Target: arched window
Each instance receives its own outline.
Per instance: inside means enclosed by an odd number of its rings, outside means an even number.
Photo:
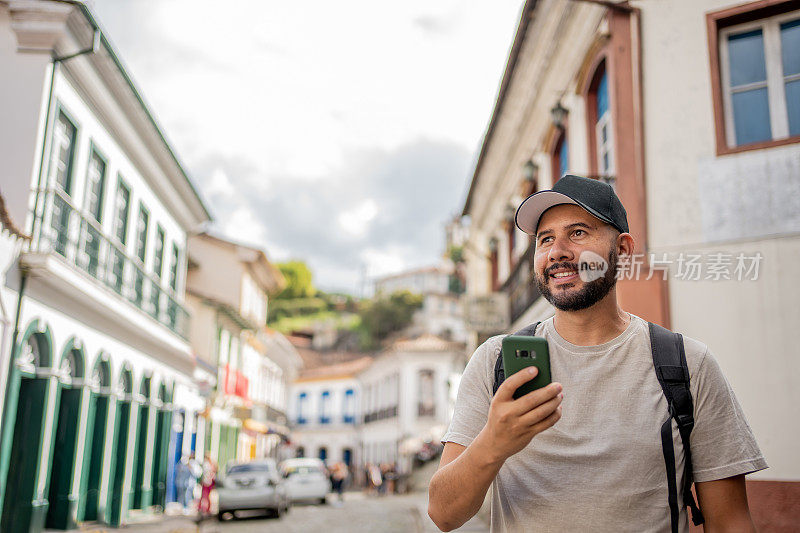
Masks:
[[[344,423],[351,424],[355,422],[355,393],[353,389],[346,389],[343,402],[343,419]]]
[[[307,421],[304,411],[307,398],[307,393],[301,392],[297,398],[297,416],[296,420],[298,425],[304,425]]]
[[[328,390],[322,392],[320,400],[319,419],[319,424],[327,424],[331,422],[330,413],[330,408],[331,396],[330,391],[326,391]]]
[[[569,148],[566,128],[558,128],[556,135],[556,139],[551,152],[551,158],[553,183],[569,172]]]
[[[589,87],[588,100],[590,138],[594,155],[592,165],[595,173],[601,176],[613,176],[615,172],[613,121],[609,92],[608,75],[606,69],[606,63],[604,59],[598,64]]]
[[[434,371],[429,369],[421,369],[418,374],[418,395],[419,393],[418,414],[419,417],[428,417],[435,416],[436,411],[435,392]]]

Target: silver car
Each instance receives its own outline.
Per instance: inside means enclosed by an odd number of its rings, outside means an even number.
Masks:
[[[277,518],[289,510],[290,503],[283,480],[277,469],[276,461],[270,459],[262,459],[246,462],[229,464],[224,474],[217,481],[218,507],[218,516],[221,521],[226,514],[239,510],[265,510]]]
[[[296,458],[286,460],[281,463],[281,470],[285,478],[285,483],[290,501],[294,502],[301,501],[311,501],[325,505],[327,493],[331,491],[331,485],[326,468],[322,460],[314,458]]]

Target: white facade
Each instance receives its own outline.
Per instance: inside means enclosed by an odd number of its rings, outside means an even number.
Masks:
[[[645,49],[664,38],[669,29],[682,28],[685,35],[673,40],[677,46],[668,56],[648,61],[648,75],[644,80],[647,149],[645,160],[647,164],[650,246],[655,255],[691,253],[707,257],[715,253],[764,257],[755,281],[721,280],[675,280],[678,265],[672,263],[669,302],[674,329],[706,342],[717,358],[740,401],[770,467],[752,477],[763,479],[800,481],[800,468],[794,444],[800,437],[800,425],[794,411],[800,400],[800,391],[794,384],[800,376],[794,330],[800,319],[800,289],[795,282],[800,245],[800,143],[717,156],[714,141],[714,113],[709,96],[712,92],[705,31],[701,24],[706,13],[729,7],[727,2],[709,1],[698,3],[681,3],[673,9],[654,5],[644,12],[642,21]],[[676,84],[669,91],[661,82],[681,71],[684,82]],[[771,400],[765,401],[759,390],[771,390]],[[659,106],[655,103],[669,97],[671,106]],[[680,122],[680,132],[664,125]],[[800,19],[800,11],[793,12],[792,19]],[[680,112],[677,118],[667,107]],[[764,354],[754,361],[753,354]],[[669,144],[669,151],[659,149]]]
[[[323,457],[329,462],[342,460],[358,470],[368,463],[396,463],[400,473],[410,473],[414,455],[426,441],[437,443],[446,430],[455,400],[454,391],[463,368],[463,344],[443,340],[431,335],[424,335],[416,339],[399,341],[373,359],[368,357],[306,371],[291,387],[289,414],[293,427],[294,452],[309,457]]]
[[[295,455],[321,458],[329,463],[340,461],[353,466],[358,465],[361,461],[359,442],[359,432],[361,384],[349,368],[342,374],[306,378],[302,377],[292,384],[289,408],[289,417],[293,426],[292,437],[292,446]],[[370,362],[356,360],[356,368]]]
[[[452,414],[452,401],[451,388],[462,372],[463,344],[444,341],[429,334],[416,339],[397,342],[388,350],[378,356],[373,364],[359,375],[363,393],[361,405],[364,423],[361,429],[361,439],[364,463],[396,462],[400,473],[410,473],[414,453],[420,449],[425,441],[437,442],[443,436]]]
[[[479,155],[464,212],[471,219],[466,249],[468,292],[477,296],[503,290],[512,302],[512,330],[553,315],[551,305],[529,292],[531,244],[513,225],[513,210],[530,191],[548,189],[561,176],[559,142],[567,142],[564,171],[611,180],[626,209],[644,274],[638,280],[618,283],[621,307],[706,343],[715,355],[740,402],[770,468],[752,475],[748,488],[751,504],[767,506],[778,491],[791,499],[800,491],[800,469],[794,444],[800,437],[800,424],[792,413],[800,398],[795,382],[800,378],[793,329],[800,319],[795,265],[800,256],[800,117],[797,113],[800,48],[796,44],[800,11],[792,2],[732,2],[709,0],[690,2],[640,2],[615,8],[582,2],[542,1],[525,4],[491,121]],[[567,114],[558,125],[551,111],[559,105]],[[474,345],[493,332],[474,333],[470,343]],[[690,259],[699,267],[698,276],[686,270]],[[745,275],[737,274],[739,256],[745,259]]]
[[[205,406],[193,380],[194,362],[187,338],[188,315],[184,307],[187,235],[209,220],[209,214],[104,37],[94,51],[70,59],[50,61],[78,51],[90,43],[97,25],[86,7],[54,2],[13,2],[0,4],[0,69],[7,74],[0,90],[0,108],[5,118],[0,153],[5,166],[1,187],[12,219],[33,239],[19,247],[2,250],[15,256],[2,258],[7,265],[0,293],[4,308],[17,310],[22,274],[27,278],[19,309],[20,355],[34,360],[17,360],[15,374],[3,386],[25,386],[47,379],[39,472],[33,497],[35,512],[61,513],[52,501],[49,511],[37,509],[36,497],[46,502],[45,486],[57,482],[51,463],[63,450],[55,431],[60,421],[56,407],[68,384],[83,391],[76,414],[77,440],[66,444],[75,451],[69,497],[77,504],[58,517],[73,525],[84,498],[80,481],[85,474],[84,448],[97,436],[87,435],[90,399],[94,394],[130,404],[128,434],[121,449],[113,430],[120,414],[117,401],[109,402],[99,497],[100,517],[106,520],[116,511],[124,522],[130,508],[145,508],[155,502],[156,480],[152,479],[156,451],[166,456],[163,438],[170,436],[161,413],[179,408],[191,415]],[[119,501],[110,502],[111,456],[125,461]],[[0,472],[4,483],[13,483],[14,464]],[[5,337],[2,351],[6,368],[12,348]],[[4,428],[4,447],[16,438],[13,429]],[[46,342],[29,352],[31,339]],[[37,353],[45,345],[49,353]]]
[[[285,283],[280,273],[268,260],[262,250],[205,233],[191,237],[189,247],[192,264],[188,276],[189,304],[195,317],[191,337],[195,353],[204,366],[214,371],[214,393],[209,392],[210,409],[207,417],[211,425],[206,447],[221,465],[233,460],[244,460],[277,455],[281,438],[288,438],[286,410],[287,383],[294,379],[301,363],[296,351],[281,334],[267,330],[265,326],[269,294],[279,290]]]
[[[418,269],[383,277],[375,281],[375,293],[388,295],[397,291],[406,290],[416,294],[438,293],[440,294],[447,293],[449,289],[449,278],[448,273],[443,269],[436,267]]]

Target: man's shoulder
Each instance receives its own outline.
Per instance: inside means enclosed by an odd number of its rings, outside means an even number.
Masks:
[[[491,362],[492,366],[496,359],[500,354],[502,346],[502,341],[506,334],[499,334],[489,338],[477,347],[470,360],[470,362],[475,361],[478,363],[486,363]]]
[[[683,334],[680,331],[670,330],[676,333],[680,333],[683,339],[684,350],[690,374],[691,375],[699,368],[708,352],[708,348],[706,344],[694,338]],[[643,323],[645,327],[644,329],[649,337],[649,322],[633,314],[631,316]]]

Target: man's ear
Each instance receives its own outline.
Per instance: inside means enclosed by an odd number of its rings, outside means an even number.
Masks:
[[[617,251],[618,255],[622,256],[623,255],[632,256],[634,252],[635,246],[635,241],[630,233],[620,233],[617,237]]]

